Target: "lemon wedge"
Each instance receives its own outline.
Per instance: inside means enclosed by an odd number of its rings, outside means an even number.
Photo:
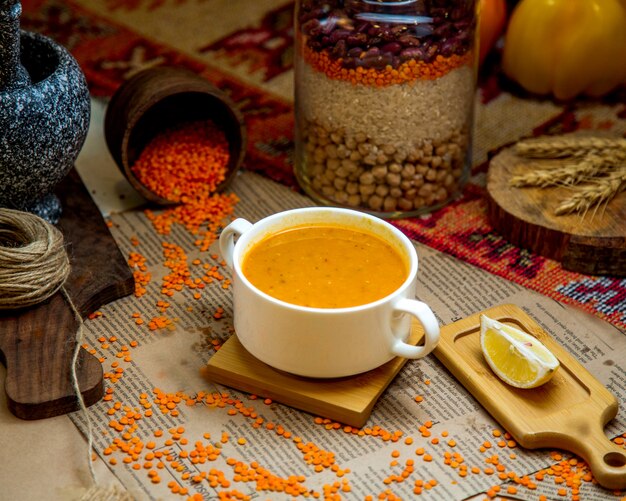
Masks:
[[[481,314],[481,322],[480,341],[483,354],[488,364],[498,377],[510,385],[519,388],[533,388],[541,385],[549,381],[560,365],[558,360],[539,340],[527,333],[509,325],[504,324]]]

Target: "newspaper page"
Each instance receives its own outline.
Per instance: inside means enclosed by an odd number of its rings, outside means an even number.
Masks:
[[[432,354],[420,360],[409,360],[378,401],[366,425],[360,430],[268,400],[264,395],[252,395],[211,382],[202,371],[219,346],[233,334],[231,290],[224,285],[230,276],[214,244],[208,252],[198,251],[192,234],[175,225],[169,235],[159,235],[141,209],[111,215],[113,234],[124,256],[131,256],[147,292],[139,297],[127,297],[105,306],[86,324],[86,347],[104,362],[106,398],[89,408],[95,451],[129,492],[139,499],[173,499],[195,495],[205,499],[292,499],[297,496],[328,499],[412,499],[453,500],[500,495],[511,499],[536,500],[543,494],[549,499],[568,499],[577,493],[582,500],[622,500],[623,493],[606,490],[590,480],[587,468],[565,451],[521,449]],[[610,438],[620,440],[626,430],[626,335],[609,324],[417,243],[419,259],[418,297],[431,306],[442,325],[499,304],[514,303],[525,310],[618,398],[620,414],[604,429]],[[234,214],[252,222],[278,211],[312,205],[311,200],[254,173],[240,173],[231,188],[240,198]],[[162,280],[172,273],[174,258],[188,266],[192,280],[210,270],[217,279],[198,290],[184,288],[169,298],[161,293]],[[545,470],[564,461],[573,473],[566,484],[558,474],[564,466]],[[83,433],[88,433],[83,413],[73,413],[70,418]],[[164,242],[180,251],[176,258],[164,256]],[[137,265],[137,255],[146,259]]]

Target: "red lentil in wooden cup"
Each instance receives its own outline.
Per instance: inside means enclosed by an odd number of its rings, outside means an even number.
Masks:
[[[246,131],[242,115],[224,93],[199,75],[181,68],[157,67],[140,72],[120,86],[109,103],[105,118],[105,135],[108,147],[114,159],[134,188],[150,201],[163,205],[180,203],[184,197],[197,197],[225,190],[241,165],[246,151]]]
[[[298,0],[295,18],[296,175],[304,191],[320,204],[351,207],[389,218],[422,214],[446,204],[461,191],[469,176],[472,119],[476,77],[476,56],[474,48],[477,19],[477,1],[434,0],[427,2],[416,0]]]
[[[244,347],[255,357],[273,367],[302,376],[326,378],[353,375],[376,368],[397,356],[416,359],[429,355],[439,340],[439,325],[432,311],[426,304],[415,299],[417,283],[418,257],[414,246],[402,232],[380,218],[350,209],[315,207],[280,212],[252,224],[244,219],[236,219],[221,232],[219,243],[222,255],[233,272],[234,331]],[[413,317],[421,323],[424,333],[424,345],[415,346],[407,343]]]

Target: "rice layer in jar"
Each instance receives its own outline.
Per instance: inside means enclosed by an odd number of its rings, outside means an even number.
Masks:
[[[469,174],[472,114],[476,79],[474,44],[476,21],[476,0],[299,0],[296,15],[296,174],[303,189],[317,202],[361,209],[387,218],[420,214],[441,206],[449,201],[461,190]]]

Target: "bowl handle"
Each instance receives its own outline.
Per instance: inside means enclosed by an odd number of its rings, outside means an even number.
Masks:
[[[440,334],[440,328],[437,320],[429,306],[422,302],[417,300],[405,298],[400,298],[393,306],[394,311],[398,311],[407,313],[417,318],[423,326],[424,331],[425,341],[423,346],[415,346],[407,343],[400,339],[396,339],[391,348],[393,354],[406,358],[414,359],[423,357],[429,354],[436,346],[439,340]]]
[[[253,225],[248,221],[242,218],[238,218],[233,221],[222,230],[219,239],[219,246],[221,254],[223,258],[231,270],[233,267],[233,258],[235,246],[235,236],[239,236],[251,229]]]

